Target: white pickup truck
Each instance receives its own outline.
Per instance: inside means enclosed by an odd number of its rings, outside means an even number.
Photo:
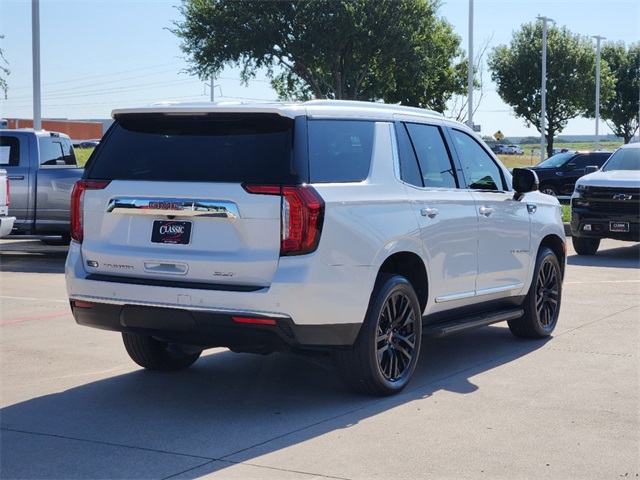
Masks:
[[[8,178],[5,170],[0,169],[0,237],[4,236],[10,233],[13,227],[16,218],[8,215],[8,207],[10,200],[10,190]]]

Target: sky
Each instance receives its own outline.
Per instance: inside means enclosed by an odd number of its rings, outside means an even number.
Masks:
[[[179,0],[80,0],[74,1],[40,0],[40,22],[42,118],[95,119],[109,118],[114,108],[145,105],[160,101],[209,101],[210,95],[208,83],[186,73],[188,66],[176,36],[169,31],[175,21],[180,21]],[[560,26],[566,26],[575,34],[606,37],[605,41],[623,41],[627,45],[640,41],[640,0],[474,0],[474,49],[477,54],[482,44],[488,44],[488,49],[510,43],[513,32],[540,16],[550,17]],[[33,118],[33,86],[31,20],[32,0],[0,0],[0,45],[11,73],[6,79],[9,87],[7,100],[0,98],[0,118]],[[498,130],[509,136],[539,135],[533,126],[528,128],[499,97],[485,67],[483,77],[483,98],[474,116],[474,123],[481,125],[483,135],[491,135]],[[219,73],[214,86],[214,99],[230,101],[271,101],[277,98],[265,75],[260,75],[247,86],[241,85],[238,70],[228,68]],[[439,15],[447,19],[462,40],[461,47],[468,51],[469,15],[469,0],[442,0]],[[595,133],[595,119],[573,119],[562,133],[572,135]],[[612,132],[604,121],[599,128],[601,136]]]

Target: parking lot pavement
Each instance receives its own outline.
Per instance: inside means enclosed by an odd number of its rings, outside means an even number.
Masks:
[[[382,399],[351,394],[333,370],[278,353],[265,357],[216,349],[204,355],[191,369],[180,373],[145,372],[130,361],[117,334],[77,326],[69,311],[63,277],[65,248],[40,246],[37,242],[0,240],[0,387],[0,478],[155,478],[368,479],[372,478],[505,479],[580,479],[637,478],[640,473],[640,335],[640,245],[605,240],[596,256],[580,257],[569,251],[561,316],[553,338],[547,341],[518,341],[501,325],[425,342],[416,374],[408,388],[398,396]]]

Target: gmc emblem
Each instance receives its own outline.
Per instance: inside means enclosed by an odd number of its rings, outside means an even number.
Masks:
[[[164,210],[184,210],[184,202],[159,201],[149,201],[149,209]]]

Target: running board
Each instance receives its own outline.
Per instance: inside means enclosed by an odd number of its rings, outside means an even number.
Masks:
[[[455,319],[434,324],[423,326],[423,336],[439,337],[485,326],[500,322],[517,319],[521,317],[524,313],[523,309],[513,309],[483,314],[455,318]]]

